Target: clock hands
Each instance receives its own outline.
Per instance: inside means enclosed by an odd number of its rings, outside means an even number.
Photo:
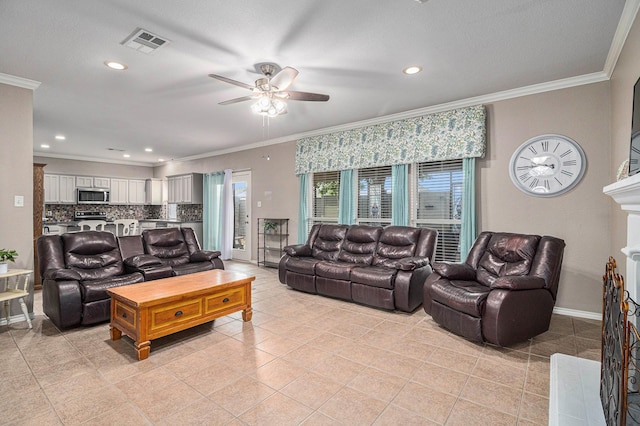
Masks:
[[[543,167],[547,167],[553,169],[555,168],[555,164],[534,164],[536,165],[526,166],[522,166],[525,167],[532,168]]]

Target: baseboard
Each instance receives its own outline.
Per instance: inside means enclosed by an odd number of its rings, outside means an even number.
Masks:
[[[556,307],[552,310],[554,314],[563,315],[581,318],[597,320],[602,320],[602,313],[598,312],[591,312],[571,309],[565,308]]]
[[[10,316],[8,324],[6,317],[3,315],[0,319],[0,326],[4,326],[10,324],[21,322],[25,322],[25,318],[23,314],[17,314],[19,315],[14,315]],[[31,320],[34,320],[35,316],[34,312],[29,312],[29,316]]]

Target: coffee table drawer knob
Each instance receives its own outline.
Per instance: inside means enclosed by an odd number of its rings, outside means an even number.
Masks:
[[[179,311],[176,311],[174,315],[174,316],[178,317],[184,314],[183,313],[180,309]]]
[[[125,311],[122,315],[123,318],[127,318],[127,314]]]
[[[230,299],[225,297],[223,300],[223,303],[225,303],[229,302]]]

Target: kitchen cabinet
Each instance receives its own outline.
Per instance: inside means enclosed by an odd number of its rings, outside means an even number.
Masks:
[[[77,176],[76,177],[76,186],[80,188],[90,188],[94,187],[94,181],[93,177]]]
[[[110,188],[111,184],[110,183],[110,178],[97,177],[93,177],[93,184],[95,188]]]
[[[203,194],[203,175],[198,173],[193,173],[191,174],[172,176],[168,176],[168,202],[178,204],[202,204]]]
[[[44,199],[45,203],[59,203],[59,175],[52,175],[44,174]]]
[[[76,189],[75,176],[59,175],[53,175],[45,174],[44,179],[45,203],[68,204],[76,204]]]
[[[162,186],[163,182],[162,179],[147,179],[145,186],[145,204],[150,205],[162,205]]]
[[[145,190],[146,180],[128,180],[128,204],[145,204]]]
[[[110,204],[129,204],[129,180],[125,179],[121,179],[111,178],[110,200]]]

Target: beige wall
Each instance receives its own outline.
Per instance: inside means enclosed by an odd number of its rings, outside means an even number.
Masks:
[[[33,162],[47,164],[44,169],[45,173],[66,174],[79,176],[102,177],[131,178],[145,179],[153,177],[153,168],[149,167],[86,161],[61,159],[51,157],[33,156]]]
[[[478,162],[478,209],[480,230],[488,230],[551,235],[564,239],[566,247],[557,303],[558,307],[594,312],[601,311],[601,279],[606,261],[611,252],[609,238],[610,207],[609,198],[602,194],[602,188],[610,182],[609,133],[609,82],[599,83],[506,100],[487,105],[488,111],[488,152],[486,158]],[[531,197],[518,190],[511,182],[508,169],[510,158],[515,149],[531,137],[546,133],[558,133],[574,139],[585,151],[588,166],[582,181],[572,190],[565,194],[549,198]]]
[[[630,140],[632,120],[633,88],[640,75],[640,18],[637,17],[628,36],[610,81],[611,113],[611,146],[610,183],[615,182],[617,171],[621,163],[629,158]],[[611,243],[612,249],[611,254],[616,258],[619,272],[624,275],[626,271],[626,262],[619,248],[626,247],[627,216],[615,202],[611,201]]]
[[[19,254],[14,265],[10,263],[10,268],[33,269],[33,160],[33,94],[32,90],[0,84],[0,180],[1,184],[0,189],[0,248],[16,250]],[[14,196],[24,196],[24,207],[14,207]],[[12,316],[21,313],[18,303],[12,303]],[[33,301],[31,296],[28,301],[29,312],[33,311]]]

